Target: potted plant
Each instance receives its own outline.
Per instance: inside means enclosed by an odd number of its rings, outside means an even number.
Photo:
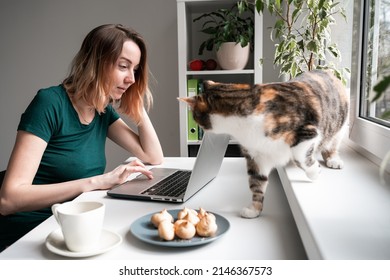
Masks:
[[[287,74],[290,78],[294,77],[303,72],[315,69],[332,69],[336,76],[346,84],[346,80],[345,75],[350,72],[348,68],[338,69],[334,63],[329,61],[325,56],[330,55],[336,58],[340,59],[341,55],[336,44],[331,42],[331,31],[330,26],[336,22],[334,16],[339,13],[346,20],[345,12],[338,2],[330,0],[287,0],[271,1],[255,0],[256,10],[262,14],[264,10],[268,10],[271,15],[275,16],[276,20],[274,25],[271,29],[271,37],[275,44],[275,49],[274,64],[280,66],[280,74]],[[242,0],[247,2],[249,0]]]
[[[231,70],[243,69],[246,65],[248,61],[250,49],[253,48],[254,32],[254,22],[253,17],[254,7],[245,1],[239,1],[229,9],[219,9],[209,13],[205,13],[193,20],[193,22],[203,20],[204,22],[200,31],[210,36],[208,39],[201,43],[199,50],[199,55],[202,55],[205,49],[209,51],[216,49],[217,59],[222,69]]]

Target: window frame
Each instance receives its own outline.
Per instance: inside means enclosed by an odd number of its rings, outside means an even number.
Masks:
[[[366,72],[367,58],[367,51],[368,23],[366,22],[368,9],[369,0],[354,1],[353,32],[352,50],[351,73],[351,84],[350,91],[351,95],[350,126],[350,130],[349,139],[375,156],[382,160],[390,149],[390,128],[375,122],[367,118],[361,116],[361,111],[363,107],[361,104],[362,96],[365,96],[365,91],[364,87],[365,83],[365,78],[362,74]]]

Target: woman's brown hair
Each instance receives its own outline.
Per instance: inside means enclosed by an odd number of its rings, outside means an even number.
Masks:
[[[136,43],[140,49],[141,55],[139,66],[135,74],[135,83],[128,88],[121,98],[118,105],[120,111],[133,119],[136,123],[140,122],[144,104],[148,110],[152,102],[152,97],[148,85],[148,79],[147,50],[144,40],[141,35],[132,29],[123,26],[119,24],[108,24],[95,27],[85,38],[78,53],[76,55],[72,62],[69,76],[62,82],[68,93],[76,100],[83,100],[89,105],[94,107],[98,113],[104,113],[105,108],[109,103],[113,102],[109,94],[110,79],[110,72],[112,68],[121,54],[124,42],[130,40]]]

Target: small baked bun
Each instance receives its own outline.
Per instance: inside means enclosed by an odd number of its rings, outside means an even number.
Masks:
[[[218,228],[215,217],[213,214],[206,213],[200,221],[196,226],[196,232],[199,236],[206,237],[214,236],[216,233]]]
[[[198,213],[198,218],[201,219],[202,219],[207,212],[206,211],[206,210],[200,207]]]
[[[193,213],[191,214],[197,215],[198,213],[197,214],[196,210],[185,207],[183,209],[178,212],[177,217],[178,220],[184,219],[184,217],[189,213]]]
[[[160,222],[158,228],[158,233],[160,237],[161,238],[167,241],[170,241],[174,239],[175,237],[175,235],[174,224],[170,221],[166,219]]]
[[[157,228],[158,228],[160,222],[162,222],[164,220],[169,220],[172,224],[174,220],[174,219],[172,215],[165,209],[160,212],[156,213],[153,216],[152,214],[151,220],[152,224]]]
[[[176,230],[180,225],[182,223],[186,221],[187,220],[182,219],[178,219],[180,220],[176,220],[174,223],[174,224],[175,232]]]
[[[191,239],[195,236],[196,232],[196,230],[195,226],[191,223],[189,221],[185,220],[184,222],[181,222],[175,226],[175,233],[179,238],[184,239]]]
[[[185,215],[183,219],[188,221],[193,224],[196,225],[200,220],[197,214],[194,214],[194,213],[190,211],[186,214],[188,215]]]

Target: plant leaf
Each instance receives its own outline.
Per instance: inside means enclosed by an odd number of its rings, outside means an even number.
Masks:
[[[390,111],[387,111],[381,115],[381,118],[384,119],[390,119]]]
[[[390,85],[390,75],[386,76],[373,87],[373,89],[376,93],[374,97],[372,98],[371,102],[374,102],[378,100]]]
[[[261,12],[262,13],[264,9],[264,2],[260,0],[256,0],[256,9],[259,14]]]
[[[307,44],[307,48],[309,51],[316,52],[318,51],[318,47],[316,42],[312,40],[313,41],[311,41]]]

